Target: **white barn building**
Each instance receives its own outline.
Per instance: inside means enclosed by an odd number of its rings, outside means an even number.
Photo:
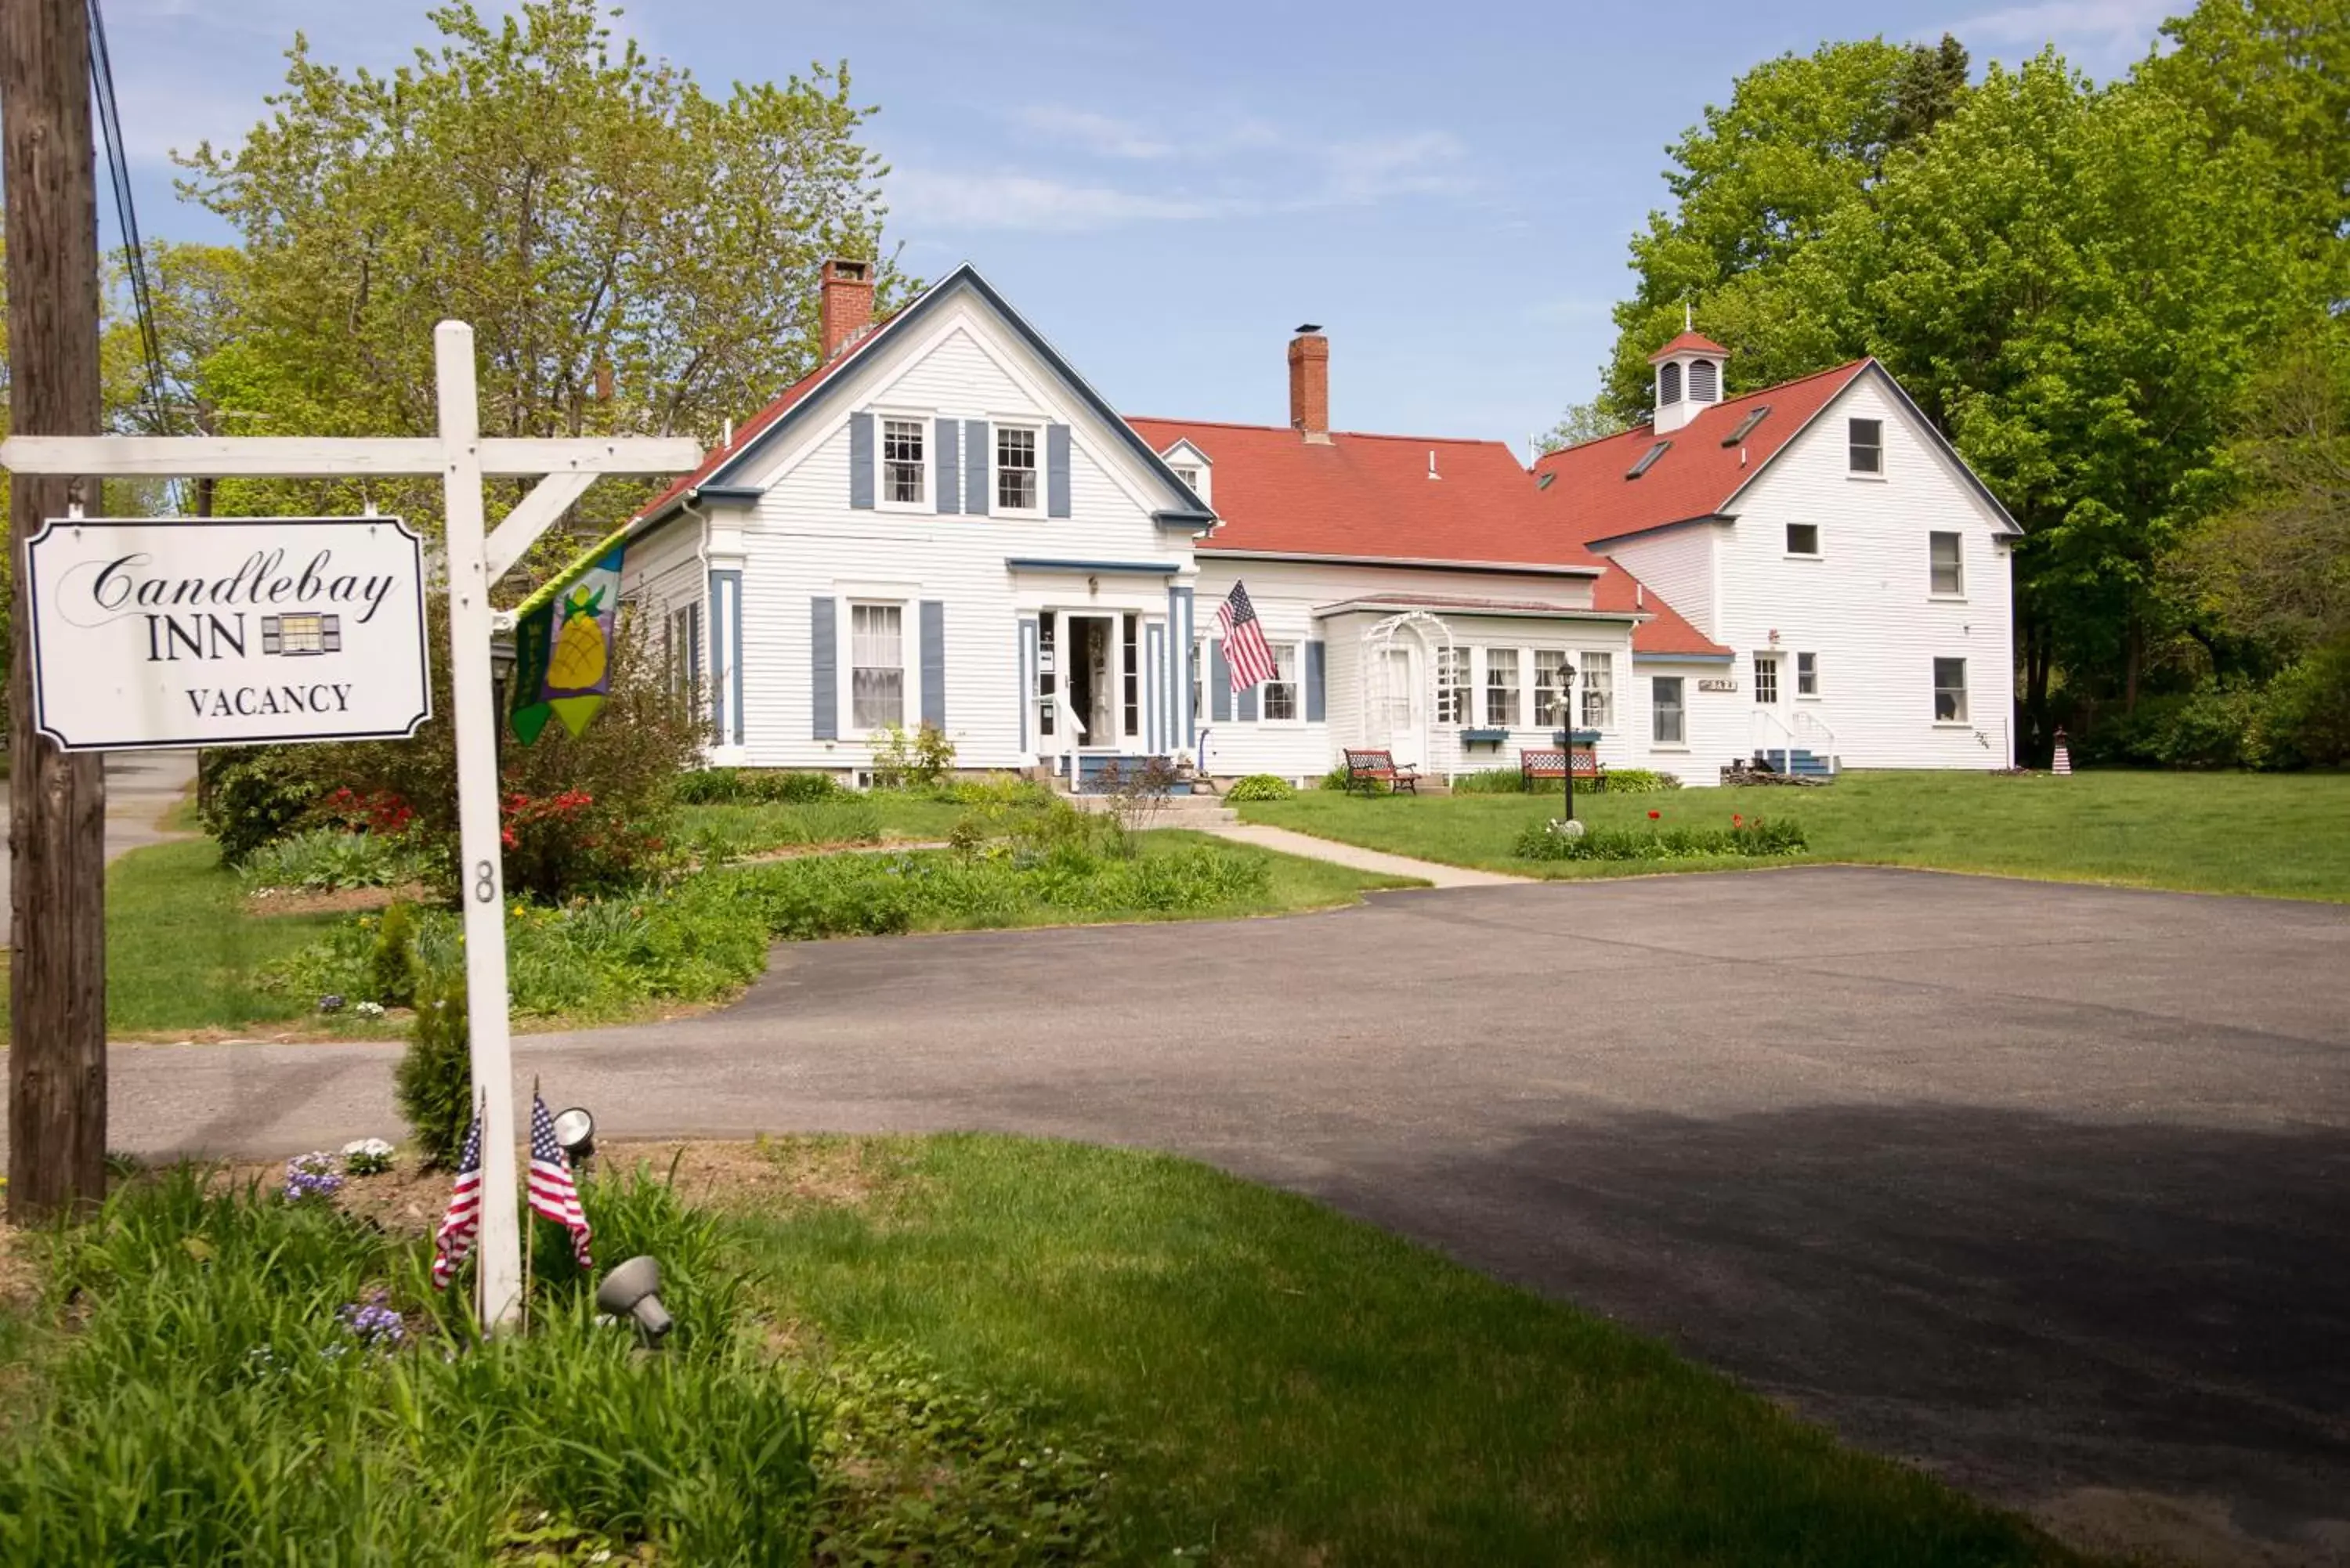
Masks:
[[[1182,756],[1212,774],[1321,775],[1350,747],[1380,746],[1431,773],[1515,765],[1521,748],[1552,743],[1568,710],[1605,765],[1657,767],[1700,784],[1758,749],[1870,766],[2000,767],[2009,761],[2007,517],[1882,370],[1868,361],[1725,404],[1715,400],[1722,351],[1690,334],[1660,356],[1658,426],[1547,457],[1532,474],[1502,443],[1355,434],[1328,428],[1327,338],[1303,327],[1289,348],[1292,422],[1284,428],[1122,417],[968,265],[877,323],[867,267],[836,261],[823,278],[824,360],[632,522],[622,594],[712,705],[714,763],[858,773],[883,726],[937,724],[967,769],[1049,768],[1080,779],[1112,758]],[[1232,692],[1212,614],[1236,580],[1244,581],[1277,656],[1277,680]],[[1877,469],[1863,483],[1851,475],[1862,421],[1874,421]],[[1944,575],[1953,532],[1959,576]]]

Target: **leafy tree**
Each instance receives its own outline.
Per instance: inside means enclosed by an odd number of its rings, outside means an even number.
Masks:
[[[1604,410],[1600,403],[1596,401],[1570,404],[1564,411],[1558,423],[1538,439],[1539,449],[1545,453],[1606,438],[1629,428],[1624,421]]]
[[[1675,165],[1664,175],[1676,209],[1650,213],[1646,231],[1632,240],[1632,265],[1639,279],[1635,294],[1614,311],[1620,336],[1600,400],[1607,412],[1628,424],[1646,419],[1652,390],[1646,356],[1680,329],[1685,303],[1708,302],[1703,328],[1740,352],[1729,368],[1733,388],[1761,385],[1819,366],[1807,361],[1825,346],[1817,337],[1786,333],[1787,352],[1775,351],[1776,333],[1744,334],[1768,324],[1720,298],[1736,279],[1775,271],[1827,231],[1838,213],[1865,201],[1898,152],[1923,139],[1963,101],[1968,55],[1956,39],[1946,36],[1939,45],[1895,45],[1880,39],[1824,45],[1809,56],[1782,56],[1739,78],[1727,107],[1708,106],[1704,119],[1668,149]]]
[[[466,2],[430,12],[442,42],[387,76],[321,63],[297,33],[270,115],[233,149],[203,145],[182,159],[188,193],[234,226],[246,249],[239,336],[211,357],[200,379],[212,406],[249,413],[238,433],[424,433],[435,424],[432,327],[451,317],[474,327],[485,431],[510,436],[714,432],[723,420],[756,406],[815,363],[817,261],[831,253],[877,256],[885,293],[903,286],[881,253],[880,161],[858,140],[871,110],[852,101],[846,66],[710,97],[691,74],[613,38],[598,0],[531,0],[494,21]],[[577,533],[608,525],[643,498],[641,489],[609,483],[589,495]],[[429,519],[439,514],[432,483],[379,486],[368,499]],[[354,504],[353,486],[310,486],[312,503]],[[268,487],[223,486],[250,504]]]

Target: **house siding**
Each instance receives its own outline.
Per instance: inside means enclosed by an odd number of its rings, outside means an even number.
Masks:
[[[1707,638],[1714,639],[1720,602],[1720,563],[1727,524],[1701,523],[1676,527],[1607,547],[1603,552],[1622,565]]]
[[[1705,629],[1736,653],[1735,670],[1752,731],[1754,653],[1781,653],[1782,711],[1812,712],[1835,733],[1835,751],[1846,767],[1997,769],[2012,761],[2013,698],[2010,560],[2003,524],[1897,397],[1873,377],[1863,376],[1829,406],[1732,504],[1736,520],[1723,536],[1720,624]],[[1929,593],[1929,534],[1953,531],[1961,537],[1966,594],[1962,600],[1939,600]],[[1965,724],[1938,725],[1932,718],[1933,660],[1939,656],[1967,659],[1969,715]],[[1883,421],[1883,478],[1856,478],[1848,471],[1847,420]],[[1786,552],[1786,525],[1814,524],[1821,533],[1819,559],[1792,558]],[[1817,654],[1821,692],[1815,701],[1795,698],[1795,654]]]

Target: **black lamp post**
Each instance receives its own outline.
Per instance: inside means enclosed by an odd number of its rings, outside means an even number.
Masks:
[[[1576,671],[1575,664],[1570,661],[1562,663],[1559,671],[1560,693],[1558,698],[1565,799],[1565,821],[1575,821],[1574,787],[1574,711],[1573,691]]]

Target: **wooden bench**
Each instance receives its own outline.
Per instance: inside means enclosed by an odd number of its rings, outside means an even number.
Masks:
[[[1347,775],[1345,788],[1351,794],[1359,788],[1367,793],[1376,793],[1378,785],[1384,784],[1398,793],[1417,793],[1418,773],[1409,766],[1399,767],[1394,762],[1391,752],[1385,750],[1359,750],[1348,748],[1344,753]]]
[[[1566,748],[1553,746],[1523,749],[1520,760],[1522,781],[1529,786],[1543,781],[1557,782],[1563,778],[1568,755],[1572,755],[1575,779],[1578,782],[1588,782],[1596,789],[1605,787],[1605,771],[1596,757],[1595,745],[1577,743]]]

